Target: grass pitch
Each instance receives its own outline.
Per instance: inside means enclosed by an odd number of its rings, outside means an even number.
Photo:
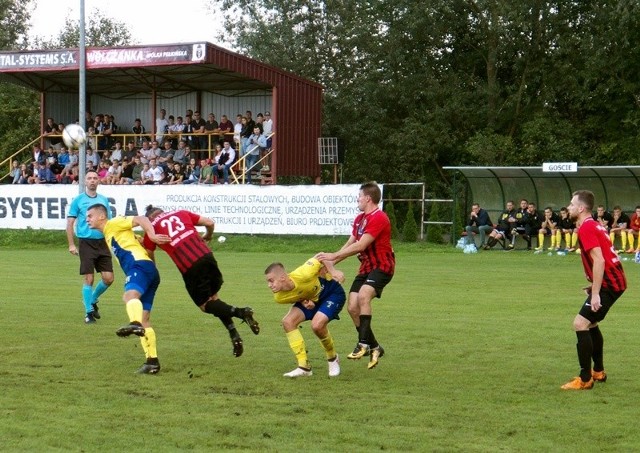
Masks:
[[[579,258],[494,251],[467,256],[452,248],[397,244],[398,272],[374,308],[373,328],[387,352],[376,369],[366,370],[366,359],[351,362],[345,358],[356,342],[356,333],[345,309],[341,320],[329,325],[342,359],[342,375],[329,380],[322,349],[306,323],[302,328],[314,369],[314,377],[292,380],[281,377],[296,366],[279,323],[288,307],[275,304],[262,276],[265,267],[276,259],[292,270],[314,252],[339,248],[343,238],[299,239],[231,237],[224,245],[213,245],[226,281],[220,296],[231,304],[253,306],[263,331],[255,337],[245,324],[238,326],[245,342],[245,355],[234,359],[228,335],[216,318],[201,313],[189,299],[177,270],[164,254],[158,253],[162,281],[152,316],[162,369],[158,376],[140,376],[133,373],[144,361],[138,338],[118,339],[114,329],[127,322],[122,300],[122,272],[117,268],[115,285],[101,298],[102,319],[95,325],[84,326],[77,261],[62,247],[0,249],[2,292],[0,308],[0,450],[9,451],[243,450],[248,451],[573,451],[581,447],[595,451],[626,451],[640,449],[640,436],[634,422],[639,404],[638,276],[640,265],[624,262],[630,287],[602,324],[608,382],[585,392],[562,392],[559,387],[578,372],[572,321],[584,297],[580,289],[585,283]],[[350,281],[358,265],[355,257],[339,265]]]

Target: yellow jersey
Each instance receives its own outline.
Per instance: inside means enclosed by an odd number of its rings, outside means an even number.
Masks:
[[[128,217],[118,216],[106,222],[103,233],[107,244],[118,261],[126,274],[135,261],[145,260],[146,261],[152,261],[143,246],[141,245],[132,229],[133,227],[133,216]]]
[[[295,286],[292,290],[285,291],[281,291],[274,293],[274,300],[280,304],[292,304],[305,300],[318,301],[320,294],[323,289],[323,285],[320,279],[320,271],[323,266],[317,259],[311,258],[304,264],[288,274]],[[328,274],[324,277],[329,281],[330,275]]]

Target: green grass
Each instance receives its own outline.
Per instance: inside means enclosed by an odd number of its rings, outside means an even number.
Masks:
[[[229,338],[216,318],[202,314],[189,300],[177,270],[163,253],[158,255],[162,280],[152,318],[157,334],[162,371],[156,376],[137,376],[134,372],[144,359],[138,339],[119,339],[114,330],[127,321],[122,302],[122,274],[118,269],[115,284],[101,299],[102,319],[94,326],[83,325],[77,258],[69,256],[63,243],[45,248],[0,248],[0,273],[3,287],[0,309],[0,447],[2,451],[194,450],[303,451],[575,451],[582,446],[594,451],[627,451],[640,449],[640,435],[634,423],[640,401],[637,352],[640,346],[637,330],[640,266],[625,262],[630,287],[602,325],[609,381],[588,392],[562,392],[558,387],[576,374],[575,338],[570,325],[583,299],[580,289],[584,284],[579,256],[565,257],[494,251],[469,256],[451,248],[417,244],[397,244],[398,272],[380,300],[375,302],[373,326],[387,353],[375,370],[366,370],[366,361],[349,361],[345,358],[357,339],[346,310],[341,320],[329,324],[342,358],[342,376],[328,380],[322,350],[306,323],[302,328],[314,369],[314,377],[289,381],[280,375],[296,366],[279,323],[287,308],[276,304],[263,280],[264,267],[276,259],[293,269],[315,251],[336,249],[345,238],[313,238],[229,237],[225,245],[213,245],[226,281],[220,296],[228,303],[253,306],[263,331],[257,337],[240,325],[245,342],[244,356],[233,358]],[[350,281],[357,267],[355,257],[339,265]]]

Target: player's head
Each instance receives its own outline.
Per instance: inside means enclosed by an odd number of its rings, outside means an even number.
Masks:
[[[104,225],[108,219],[107,209],[104,205],[100,204],[94,204],[87,209],[86,220],[91,229],[95,229],[102,230]]]
[[[161,208],[157,207],[155,207],[152,205],[148,205],[145,209],[145,215],[148,219],[152,221],[153,220],[159,215],[164,212]]]
[[[274,293],[278,292],[282,290],[287,279],[287,274],[283,264],[278,262],[274,262],[268,266],[265,270],[265,278],[268,286]]]
[[[359,187],[362,195],[369,197],[374,204],[378,204],[381,199],[381,192],[379,187],[376,182],[371,181],[363,184]]]
[[[574,220],[584,217],[590,216],[592,210],[594,205],[594,196],[593,192],[586,190],[580,190],[574,192],[570,203],[567,208],[571,219]]]
[[[615,207],[614,205],[613,211],[616,215],[620,215],[622,211],[622,210],[621,206],[617,205]]]

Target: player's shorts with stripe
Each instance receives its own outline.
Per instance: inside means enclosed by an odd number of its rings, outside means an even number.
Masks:
[[[93,274],[94,272],[113,272],[113,265],[111,252],[104,239],[79,239],[78,247],[78,251],[80,259],[80,275]]]
[[[160,277],[154,262],[146,260],[137,260],[129,269],[125,278],[125,283],[124,287],[125,291],[135,290],[142,294],[140,298],[144,310],[150,311],[153,305],[154,298],[158,287],[160,283]]]
[[[613,306],[616,301],[624,292],[614,292],[602,287],[600,291],[601,306],[599,310],[595,312],[591,310],[591,294],[587,297],[578,314],[587,319],[592,323],[598,322],[603,320],[612,306]]]
[[[325,286],[318,301],[313,309],[307,309],[299,302],[295,303],[294,306],[300,309],[304,314],[306,320],[311,320],[317,312],[321,312],[327,316],[329,320],[339,319],[339,314],[345,304],[346,296],[343,288],[338,282],[332,280],[323,282]]]
[[[188,293],[195,304],[199,306],[207,302],[211,296],[218,293],[223,283],[223,278],[218,266],[217,262],[210,252],[196,261],[191,268],[186,271],[183,275],[183,279]]]
[[[393,274],[385,273],[378,269],[374,269],[368,274],[358,274],[355,278],[350,289],[350,292],[358,293],[364,284],[371,286],[375,289],[377,298],[381,297],[384,287],[393,279]]]

